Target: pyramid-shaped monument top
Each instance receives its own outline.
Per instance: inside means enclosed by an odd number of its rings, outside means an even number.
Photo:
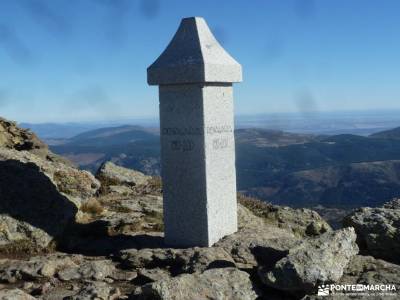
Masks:
[[[183,18],[179,27],[171,42],[157,60],[147,69],[148,83],[151,85],[163,85],[193,83],[230,83],[242,81],[242,74],[241,65],[226,52],[214,37],[204,19],[200,17]]]

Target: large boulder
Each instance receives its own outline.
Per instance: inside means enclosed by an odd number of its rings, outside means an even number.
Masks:
[[[81,171],[61,161],[54,161],[46,157],[34,154],[34,151],[17,150],[10,146],[0,148],[0,250],[13,244],[17,243],[26,245],[31,243],[31,248],[35,250],[48,246],[51,241],[60,237],[68,225],[75,220],[75,216],[82,202],[95,195],[101,184],[87,171]],[[21,142],[16,142],[18,146]]]
[[[257,266],[262,262],[267,263],[278,260],[291,248],[302,242],[291,232],[277,227],[264,225],[263,227],[255,228],[242,228],[237,232],[222,239],[213,246],[223,249],[232,256],[237,266],[244,269],[251,269]]]
[[[249,300],[258,298],[257,294],[247,273],[234,268],[224,268],[222,269],[214,269],[208,270],[203,273],[185,274],[176,277],[158,281],[144,285],[138,292],[138,299],[182,300],[190,299],[205,300],[221,300],[225,299],[240,300]]]
[[[364,207],[356,210],[344,218],[343,222],[344,226],[353,226],[357,235],[357,242],[360,248],[362,254],[369,255],[396,263],[400,263],[400,212],[398,199],[396,199],[386,204],[381,208],[374,208]]]
[[[104,190],[109,187],[108,191],[112,191],[117,189],[114,187],[119,187],[120,190],[122,186],[131,188],[147,184],[150,180],[152,176],[147,176],[140,172],[130,169],[118,166],[113,163],[109,161],[102,164],[96,173],[96,176],[100,181]],[[124,189],[125,193],[128,190]]]
[[[341,277],[351,258],[358,253],[358,248],[356,244],[356,236],[353,228],[347,228],[341,230],[328,232],[316,238],[311,238],[303,242],[297,246],[289,249],[287,255],[281,259],[271,268],[267,266],[261,266],[259,269],[259,275],[262,281],[269,286],[281,290],[291,292],[305,292],[314,291],[316,287],[319,283],[330,282],[337,282]]]
[[[100,183],[93,175],[86,171],[82,171],[61,162],[56,162],[45,159],[26,151],[19,151],[0,148],[0,162],[5,166],[13,161],[22,167],[36,166],[37,172],[47,177],[54,186],[56,190],[78,205],[80,201],[92,197],[96,193],[100,186]],[[23,182],[29,182],[29,177],[25,177]],[[8,180],[12,184],[16,178],[13,178],[13,180]],[[22,189],[25,185],[21,185]],[[8,175],[13,175],[13,172]],[[45,194],[40,195],[45,197]],[[34,180],[35,176],[31,179]]]

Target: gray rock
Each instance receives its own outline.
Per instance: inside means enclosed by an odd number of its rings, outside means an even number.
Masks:
[[[115,194],[128,195],[133,193],[134,191],[130,187],[119,185],[110,185],[109,187],[108,185],[109,193]]]
[[[289,249],[299,244],[300,240],[290,231],[273,226],[268,226],[264,225],[257,228],[244,228],[233,234],[225,237],[213,246],[222,248],[231,255],[238,267],[250,269],[258,265],[260,261],[265,261],[265,257],[274,262],[286,254]]]
[[[84,286],[76,295],[65,298],[67,300],[114,300],[118,299],[121,295],[120,290],[107,284],[103,282],[87,282]]]
[[[353,226],[357,235],[357,242],[361,250],[361,253],[367,255],[371,255],[377,258],[381,258],[391,262],[400,263],[400,209],[397,209],[397,201],[384,205],[388,208],[360,208],[344,218],[343,222],[344,226]]]
[[[392,295],[380,295],[381,291],[368,291],[369,297],[361,294],[357,295],[343,295],[337,296],[331,295],[323,298],[329,300],[343,299],[347,300],[356,299],[367,299],[365,298],[376,300],[393,300],[398,299],[398,292],[400,289],[400,266],[378,259],[376,259],[370,256],[355,255],[350,261],[345,269],[342,278],[336,283],[344,285],[362,284],[369,285],[382,284],[395,285],[397,291]],[[304,296],[303,300],[317,300],[322,298],[314,294],[310,295]]]
[[[29,152],[0,148],[0,246],[7,246],[24,241],[31,243],[34,250],[46,247],[54,239],[59,239],[68,225],[72,222],[82,200],[94,195],[99,186],[98,181],[88,172],[78,170],[59,162],[55,162],[44,159]]]
[[[0,290],[0,300],[35,300],[36,298],[30,295],[19,289],[3,289],[5,290]]]
[[[344,270],[352,257],[358,253],[358,248],[355,241],[356,236],[353,228],[346,228],[341,230],[328,232],[316,238],[310,238],[294,248],[289,249],[288,255],[278,261],[273,268],[263,267],[259,267],[259,275],[262,281],[269,286],[280,290],[293,292],[300,291],[311,291],[315,290],[317,284],[327,282],[337,282],[343,274]]]
[[[98,170],[96,176],[104,186],[112,186],[119,185],[131,187],[147,184],[151,177],[147,176],[140,172],[115,165],[115,164],[109,161],[102,164]]]
[[[79,266],[77,265],[66,268],[58,272],[57,274],[60,279],[64,281],[77,280],[83,280],[81,279],[89,280],[93,280],[100,281],[113,276],[116,271],[114,264],[109,260],[96,260],[92,261],[88,261],[82,262]]]
[[[168,270],[175,274],[186,273],[192,273],[201,272],[207,269],[229,267],[236,266],[230,255],[223,249],[218,247],[204,248],[194,247],[196,248],[180,249],[165,248],[147,249],[138,250],[134,249],[124,250],[118,253],[117,257],[123,264],[125,266],[132,269],[150,269],[160,267],[162,267]]]
[[[57,271],[71,267],[77,267],[74,261],[76,257],[63,254],[50,254],[52,255],[32,257],[28,260],[14,260],[6,259],[0,260],[0,282],[14,283],[20,280],[32,279],[49,278],[53,277]]]
[[[153,282],[170,278],[171,276],[171,274],[167,270],[159,268],[154,268],[152,269],[140,269],[138,272],[138,278],[140,278],[140,280],[147,282]]]
[[[10,121],[0,117],[0,148],[13,149],[19,151],[27,151],[33,154],[47,160],[61,162],[70,166],[73,164],[60,156],[56,155],[49,150],[47,145],[37,137],[35,133],[31,132],[29,129],[25,129],[18,127],[16,122]]]
[[[330,225],[315,211],[306,208],[296,209],[288,207],[275,205],[242,195],[243,194],[238,194],[238,199],[239,203],[249,209],[254,214],[262,219],[265,224],[272,225],[284,229],[289,230],[299,237],[315,236],[326,232],[332,230]]]
[[[247,273],[234,268],[224,268],[222,269],[212,269],[200,274],[184,274],[173,278],[162,280],[144,285],[139,293],[138,299],[183,300],[191,299],[202,300],[223,300],[227,299],[238,300],[244,300],[257,299],[257,294],[253,286]]]

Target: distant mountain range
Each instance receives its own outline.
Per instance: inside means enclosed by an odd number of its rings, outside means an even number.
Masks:
[[[367,137],[347,134],[329,136],[323,135],[300,134],[271,130],[251,128],[235,130],[238,189],[247,193],[275,203],[300,207],[311,207],[316,206],[349,208],[360,206],[372,206],[379,205],[395,196],[400,196],[400,128],[379,132]],[[92,130],[68,139],[60,139],[50,147],[54,152],[65,156],[84,169],[94,172],[103,161],[110,160],[117,164],[139,170],[149,174],[159,174],[160,168],[159,130],[129,125],[126,126],[110,127]]]

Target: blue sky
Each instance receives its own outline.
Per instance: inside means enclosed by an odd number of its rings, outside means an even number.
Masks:
[[[244,82],[235,85],[235,114],[318,111],[400,109],[400,1],[337,0],[333,1],[299,0],[205,1],[107,0],[0,0],[0,115],[10,119],[33,122],[56,121],[87,121],[158,117],[158,100],[157,89],[146,84],[146,69],[164,49],[174,34],[182,17],[193,16],[204,17],[220,42],[243,66]]]

